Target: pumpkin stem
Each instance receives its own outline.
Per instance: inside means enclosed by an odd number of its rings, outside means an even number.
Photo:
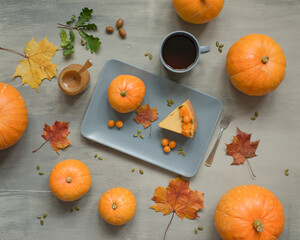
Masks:
[[[66,181],[67,183],[71,183],[72,182],[72,178],[71,177],[67,177]]]
[[[261,62],[265,64],[268,62],[269,58],[269,56],[264,56],[261,58]]]
[[[122,90],[120,93],[121,96],[124,97],[128,94],[127,93],[125,90]]]
[[[115,210],[117,209],[117,204],[115,203],[112,204],[112,209]]]
[[[264,231],[264,227],[262,222],[260,221],[262,220],[256,219],[255,219],[253,223],[253,226],[257,232],[263,232]]]

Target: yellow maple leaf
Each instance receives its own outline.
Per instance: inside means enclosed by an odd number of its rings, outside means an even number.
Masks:
[[[56,70],[57,66],[51,62],[52,57],[56,54],[57,48],[51,43],[47,39],[47,37],[42,40],[38,42],[35,41],[34,36],[31,41],[26,44],[26,48],[24,49],[25,55],[26,53],[27,58],[20,60],[18,65],[13,76],[14,77],[20,76],[22,79],[22,84],[27,83],[31,88],[35,88],[38,92],[38,87],[43,79],[47,79],[52,80],[50,79],[57,75]]]

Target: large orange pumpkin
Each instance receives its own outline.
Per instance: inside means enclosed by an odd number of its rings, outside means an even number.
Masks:
[[[136,209],[136,201],[134,196],[132,192],[125,188],[120,187],[116,187],[111,189],[107,191],[100,197],[98,207],[99,212],[102,218],[107,222],[113,225],[122,225],[126,223],[132,219],[135,213]]]
[[[130,75],[120,75],[113,79],[108,89],[108,99],[110,104],[112,108],[121,113],[126,113],[134,111],[141,104],[145,94],[145,86],[142,80],[134,76]]]
[[[173,6],[176,12],[184,21],[195,24],[202,24],[208,22],[213,19],[219,14],[222,9],[224,4],[224,0],[173,0]]]
[[[234,87],[240,91],[248,95],[259,96],[266,94],[276,89],[282,81],[285,75],[286,65],[286,60],[282,49],[279,44],[275,42],[272,38],[262,34],[251,34],[242,38],[232,45],[227,54],[226,65],[227,72]]]
[[[284,210],[281,203],[273,193],[267,189],[256,185],[241,185],[230,190],[221,198],[216,208],[214,221],[216,229],[220,237],[224,240],[273,240],[278,239],[283,231],[284,225]]]
[[[19,93],[17,89],[7,84],[0,82],[0,150],[6,149],[6,148],[10,147],[19,141],[23,134],[27,126],[28,118],[28,113],[27,109],[26,104],[20,93]]]
[[[51,172],[49,178],[49,185],[50,189],[55,196],[59,199],[63,201],[74,201],[80,198],[87,193],[90,188],[91,184],[91,175],[89,170],[87,166],[82,162],[78,160],[72,159],[67,159],[55,165],[55,166]]]

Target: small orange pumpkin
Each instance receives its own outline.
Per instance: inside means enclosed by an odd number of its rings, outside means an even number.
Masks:
[[[145,86],[142,80],[134,76],[130,75],[120,75],[112,80],[108,89],[108,99],[110,104],[112,108],[121,113],[126,113],[131,112],[137,109],[137,107],[141,104],[145,94]]]
[[[136,201],[134,196],[132,192],[125,188],[120,187],[116,187],[111,189],[107,191],[100,197],[98,207],[99,212],[101,216],[104,220],[110,224],[115,225],[122,225],[126,223],[132,219],[135,213],[136,209]]]
[[[12,146],[18,142],[22,136],[26,129],[28,121],[28,113],[27,109],[26,104],[20,93],[19,93],[17,89],[7,84],[0,82],[0,150],[2,150]]]
[[[202,24],[208,22],[213,19],[220,13],[222,9],[224,4],[224,0],[173,0],[173,6],[176,12],[184,21],[195,24]]]
[[[229,76],[234,87],[245,94],[255,96],[260,96],[271,92],[277,88],[284,78],[286,69],[286,59],[282,49],[279,44],[275,42],[272,38],[262,34],[251,34],[242,38],[232,45],[228,52],[226,62],[226,69]]]
[[[267,189],[256,185],[241,185],[229,190],[220,200],[216,208],[214,221],[216,229],[220,237],[224,240],[275,240],[280,236],[284,228],[284,210],[281,203],[273,193]]]
[[[55,165],[55,166],[51,172],[49,178],[49,185],[50,189],[55,196],[59,199],[63,201],[74,201],[80,198],[87,193],[90,188],[91,184],[91,175],[89,170],[87,166],[82,162],[78,160],[72,159],[67,159]]]

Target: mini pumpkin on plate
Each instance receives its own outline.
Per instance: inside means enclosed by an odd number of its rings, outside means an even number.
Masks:
[[[107,191],[100,197],[98,207],[99,212],[101,216],[104,220],[110,224],[115,225],[122,225],[130,221],[134,217],[136,209],[136,201],[134,196],[132,192],[125,188],[120,187],[116,187],[111,189]]]
[[[17,89],[7,84],[0,82],[0,150],[2,150],[12,146],[18,142],[22,136],[26,129],[28,121],[28,113],[25,101]]]
[[[279,238],[284,228],[284,210],[281,203],[273,193],[267,189],[256,185],[242,185],[234,188],[225,193],[219,202],[216,208],[214,220],[216,229],[220,237],[224,240],[274,240]]]
[[[127,113],[136,110],[138,106],[142,103],[145,93],[145,86],[142,80],[134,76],[130,75],[120,75],[113,79],[109,86],[108,91],[108,99],[110,104],[112,108],[121,113]]]
[[[49,185],[50,189],[55,196],[59,199],[63,201],[74,201],[80,198],[87,193],[90,188],[91,184],[91,177],[90,172],[87,166],[82,162],[78,160],[72,159],[67,159],[55,165],[55,166],[51,172],[49,178]]]

